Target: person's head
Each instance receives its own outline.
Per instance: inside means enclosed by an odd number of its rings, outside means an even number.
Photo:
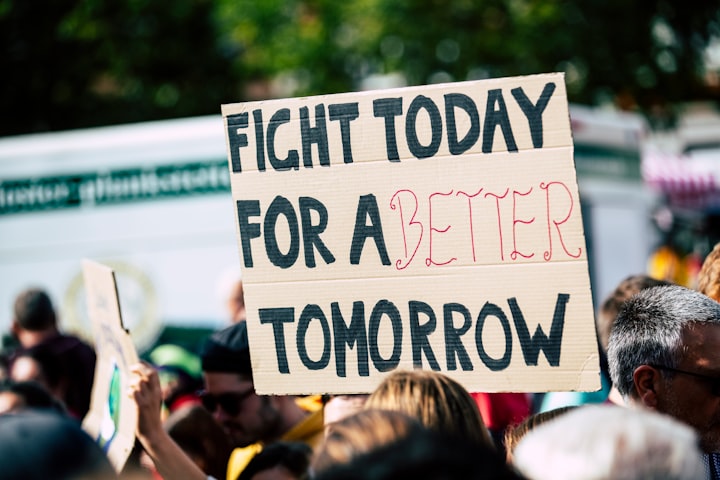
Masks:
[[[10,369],[10,377],[16,381],[30,381],[39,383],[49,392],[58,399],[62,401],[65,395],[66,389],[67,379],[63,370],[63,363],[61,358],[54,352],[42,345],[41,345],[23,351],[13,360]]]
[[[526,476],[535,480],[634,480],[650,479],[677,480],[692,480],[704,478],[704,467],[695,432],[685,425],[667,416],[653,412],[608,405],[589,405],[579,407],[535,428],[522,438],[515,449],[513,464]]]
[[[720,304],[700,293],[684,287],[672,285],[656,287],[643,290],[624,303],[609,337],[608,359],[612,381],[626,401],[668,414],[695,428],[700,436],[702,447],[707,451],[720,451]]]
[[[470,394],[458,382],[439,372],[420,370],[405,371],[397,370],[385,377],[368,398],[365,404],[365,408],[400,411],[418,419],[424,426],[449,435],[454,435],[477,444],[494,445],[489,432],[484,423],[476,403]],[[462,418],[463,422],[458,422],[457,418]]]
[[[539,426],[546,423],[577,407],[575,406],[565,406],[542,412],[538,412],[528,417],[521,422],[515,425],[511,425],[507,427],[504,433],[503,443],[506,453],[506,457],[509,462],[512,461],[515,448],[522,438],[530,432]]]
[[[292,426],[289,412],[297,413],[294,397],[278,396],[260,396],[255,394],[250,359],[246,322],[239,322],[215,333],[206,341],[201,357],[205,388],[201,396],[202,403],[225,429],[236,447],[242,447],[257,442],[266,442],[276,440]]]
[[[514,471],[505,461],[504,457],[491,445],[477,445],[455,436],[448,436],[438,431],[422,428],[419,432],[404,436],[384,445],[380,445],[366,453],[357,456],[344,463],[340,463],[315,474],[313,480],[392,480],[404,478],[418,480],[522,480],[522,476]]]
[[[197,405],[190,405],[174,411],[168,416],[164,423],[164,427],[168,434],[195,463],[202,470],[209,475],[219,479],[225,477],[227,463],[233,448],[230,440],[225,432],[206,409]]]
[[[655,286],[668,285],[672,285],[668,281],[656,279],[646,274],[637,274],[628,276],[619,283],[613,292],[608,295],[602,303],[596,318],[596,325],[600,344],[605,351],[607,351],[608,345],[608,340],[612,326],[624,302],[641,290]]]
[[[10,379],[0,381],[0,415],[8,413],[12,413],[28,409],[47,409],[61,414],[65,414],[66,410],[63,404],[41,385],[35,382],[29,381],[18,382]]]
[[[323,395],[323,420],[326,434],[331,426],[331,425],[340,420],[363,410],[368,394],[342,394],[340,395]]]
[[[13,315],[13,331],[17,334],[23,331],[35,332],[56,329],[56,314],[51,300],[47,293],[43,290],[38,288],[28,288],[16,296]]]
[[[28,410],[8,415],[0,415],[0,477],[11,479],[42,479],[75,480],[85,479],[102,480],[118,478],[110,462],[100,446],[84,431],[75,419],[55,413]]]
[[[709,254],[705,258],[697,278],[697,290],[715,300],[720,302],[720,243],[717,243]]]
[[[326,470],[336,465],[348,463],[354,458],[405,437],[418,433],[424,428],[417,419],[398,411],[367,409],[338,420],[329,425],[326,436],[322,444],[318,447],[312,463],[312,471],[316,473]]]
[[[238,322],[246,320],[246,311],[244,299],[244,292],[242,280],[237,280],[233,285],[227,299],[227,307],[231,322]]]
[[[262,451],[253,457],[237,478],[237,480],[304,480],[308,478],[310,461],[312,456],[312,449],[309,445],[299,442],[289,442],[279,441],[264,447]]]

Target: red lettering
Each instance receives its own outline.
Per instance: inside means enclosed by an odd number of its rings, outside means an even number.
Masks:
[[[474,238],[473,214],[472,203],[472,199],[481,193],[483,189],[482,188],[474,194],[470,195],[463,191],[458,191],[455,196],[463,195],[467,198],[469,218],[470,241],[473,261],[474,263],[476,260],[476,256]]]
[[[426,266],[437,265],[446,265],[458,259],[456,257],[452,257],[451,259],[444,262],[435,262],[432,255],[433,247],[433,232],[444,233],[450,230],[451,226],[449,225],[442,229],[435,228],[433,225],[432,202],[433,197],[438,196],[452,196],[453,190],[447,193],[443,193],[437,192],[430,195],[428,199],[429,211],[429,256],[425,260]]]
[[[487,193],[483,196],[486,198],[489,196],[495,197],[498,225],[498,230],[500,250],[500,254],[501,260],[504,260],[503,235],[501,219],[501,215],[500,204],[499,200],[505,198],[509,191],[507,188],[502,195],[498,195],[493,193]]]
[[[405,269],[412,261],[421,243],[424,231],[422,223],[415,220],[418,209],[418,201],[415,193],[409,190],[399,190],[392,196],[389,207],[393,210],[398,209],[400,216],[403,240],[405,264],[403,266],[403,259],[398,259],[395,264],[396,268],[399,270]],[[414,205],[410,220],[407,224],[408,229],[413,226],[419,228],[419,234],[411,256],[408,258],[408,232],[406,229],[405,217],[400,195],[405,192]]]
[[[510,256],[512,260],[516,260],[519,255],[524,258],[531,258],[535,255],[533,253],[526,255],[517,250],[517,233],[516,228],[518,223],[524,224],[528,225],[534,222],[535,218],[527,220],[518,219],[517,216],[518,196],[525,196],[529,195],[533,191],[532,187],[525,193],[519,192],[513,190],[513,250]]]
[[[573,211],[574,206],[573,197],[568,187],[563,182],[550,182],[546,184],[544,182],[540,184],[540,188],[546,191],[547,224],[548,240],[549,249],[544,252],[544,259],[549,262],[553,257],[551,221],[557,231],[560,243],[565,253],[572,258],[576,258],[580,257],[583,248],[578,247],[578,252],[575,256],[569,252],[564,242],[560,226],[568,221]],[[566,216],[560,220],[551,220],[552,216],[551,217],[550,187],[554,185],[561,186],[567,194],[569,205]]]

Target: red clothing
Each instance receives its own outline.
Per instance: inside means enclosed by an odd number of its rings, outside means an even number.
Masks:
[[[507,426],[519,423],[530,415],[532,406],[529,395],[525,393],[471,393],[477,404],[483,419],[488,429],[492,431],[503,431]]]

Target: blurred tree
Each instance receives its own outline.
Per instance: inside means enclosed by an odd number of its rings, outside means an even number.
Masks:
[[[709,84],[703,66],[704,49],[712,37],[720,40],[720,4],[715,0],[696,0],[682,5],[670,0],[623,1],[619,0],[342,0],[61,0],[40,4],[33,0],[0,0],[0,40],[5,52],[0,59],[0,107],[4,114],[0,126],[0,135],[216,113],[222,103],[263,98],[340,92],[360,89],[369,75],[397,74],[411,85],[565,70],[570,101],[587,104],[614,103],[623,108],[665,114],[675,101],[720,98],[719,83]]]
[[[49,3],[32,0],[0,0],[0,41],[5,53],[0,58],[0,108],[3,113],[0,129],[2,135],[74,128],[203,114],[219,113],[221,103],[238,100],[239,80],[228,67],[229,58],[216,42],[211,0],[55,0]]]

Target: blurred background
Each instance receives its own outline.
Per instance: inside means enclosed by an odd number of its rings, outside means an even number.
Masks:
[[[192,343],[194,329],[206,331],[230,322],[226,301],[240,274],[220,105],[224,103],[469,80],[560,71],[565,72],[594,298],[598,302],[626,275],[643,272],[692,286],[701,261],[720,237],[720,4],[716,1],[525,0],[110,0],[0,0],[0,332],[8,331],[13,297],[27,285],[46,287],[57,304],[65,328],[83,333],[87,329],[79,259],[88,257],[117,269],[123,315],[141,350],[174,335]]]

